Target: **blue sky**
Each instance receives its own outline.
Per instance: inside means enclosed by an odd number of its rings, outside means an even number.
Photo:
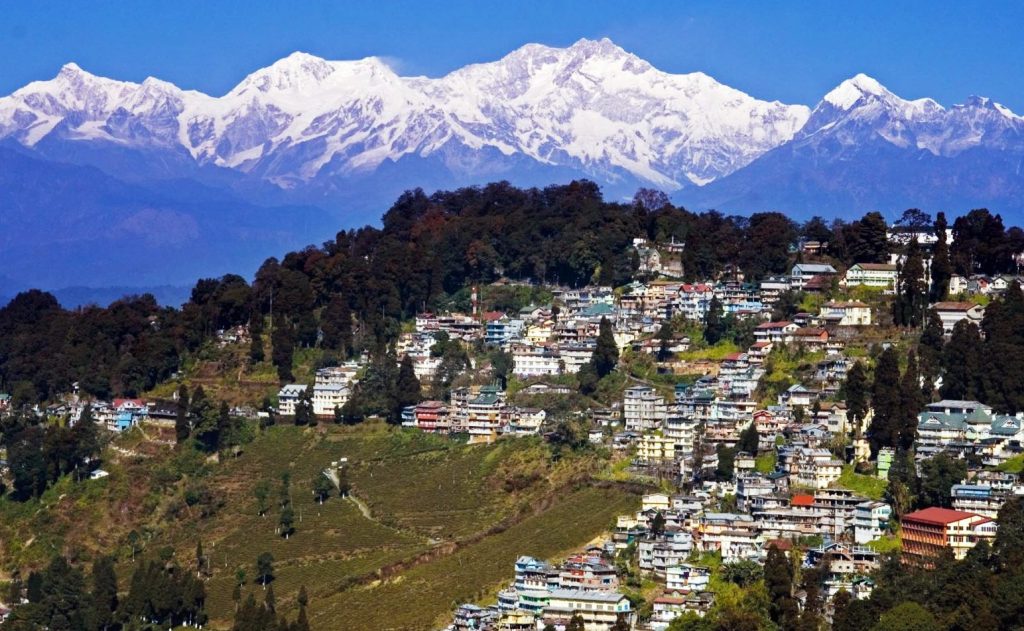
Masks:
[[[52,77],[64,62],[73,61],[95,74],[139,81],[150,75],[219,96],[250,72],[298,49],[331,59],[350,59],[373,55],[384,57],[403,74],[441,75],[467,63],[493,60],[527,42],[564,46],[582,37],[607,37],[667,72],[701,71],[759,98],[812,104],[844,78],[865,71],[905,98],[932,97],[945,105],[961,102],[970,94],[989,96],[1024,114],[1024,36],[1024,3],[998,2],[659,2],[559,2],[555,1],[333,2],[4,2],[0,0],[0,92],[4,95],[32,80]]]

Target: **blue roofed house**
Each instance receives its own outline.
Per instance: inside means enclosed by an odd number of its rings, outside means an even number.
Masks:
[[[789,285],[791,290],[798,291],[803,290],[808,281],[815,276],[826,275],[834,275],[837,273],[835,268],[831,265],[825,264],[798,263],[792,267],[789,277]]]

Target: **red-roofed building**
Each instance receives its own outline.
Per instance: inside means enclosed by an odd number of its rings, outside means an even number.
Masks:
[[[814,502],[814,496],[806,494],[797,494],[792,497],[790,503],[791,507],[797,508],[808,508],[813,506]]]
[[[995,521],[987,517],[974,513],[938,507],[931,507],[906,514],[901,520],[902,556],[904,563],[929,566],[948,548],[952,549],[954,557],[958,560],[962,560],[970,549],[983,540],[992,541],[996,535],[997,525]]]

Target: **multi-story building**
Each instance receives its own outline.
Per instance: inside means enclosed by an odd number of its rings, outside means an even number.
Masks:
[[[350,395],[350,390],[348,386],[331,383],[326,384],[316,383],[314,386],[312,400],[314,414],[318,416],[330,416],[334,414],[335,409],[341,409],[349,399]]]
[[[420,403],[415,407],[414,415],[416,424],[416,427],[424,431],[442,433],[448,433],[451,429],[451,424],[449,418],[449,410],[447,405],[440,401],[427,400]]]
[[[970,549],[982,540],[991,541],[996,537],[997,523],[990,518],[974,513],[938,507],[930,507],[904,515],[901,522],[902,556],[904,563],[920,565],[927,567],[933,565],[935,560],[947,549],[951,549],[955,559],[962,560]]]
[[[625,390],[623,404],[623,417],[626,430],[642,431],[659,428],[666,418],[667,408],[664,398],[656,394],[653,388],[646,386],[635,386]]]
[[[513,372],[516,376],[526,378],[531,377],[559,375],[562,371],[561,357],[557,349],[543,346],[515,345],[512,350],[513,360]]]
[[[853,523],[854,527],[854,541],[858,544],[865,544],[880,538],[887,530],[892,514],[892,509],[888,504],[878,501],[863,501],[856,506]]]
[[[847,270],[844,280],[845,285],[849,287],[862,285],[882,289],[889,293],[894,290],[897,279],[897,268],[895,264],[879,263],[856,263]]]
[[[307,390],[308,386],[304,384],[289,384],[282,387],[278,394],[278,413],[287,416],[293,416],[295,413],[296,406],[300,398]]]
[[[543,611],[541,623],[563,628],[575,614],[583,619],[586,631],[608,631],[616,622],[621,614],[626,620],[627,624],[632,624],[632,612],[630,600],[623,594],[615,592],[573,590],[558,590],[550,591],[548,604]]]

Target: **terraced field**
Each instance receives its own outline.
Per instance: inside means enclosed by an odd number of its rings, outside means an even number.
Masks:
[[[207,608],[213,628],[230,628],[235,608],[232,596],[238,569],[247,574],[241,597],[252,591],[262,601],[264,588],[254,582],[257,555],[268,551],[275,559],[274,589],[279,612],[294,616],[298,589],[304,585],[310,597],[309,613],[314,630],[426,628],[450,615],[456,602],[488,596],[511,575],[512,563],[521,553],[550,558],[583,545],[611,525],[616,515],[634,509],[639,499],[621,489],[591,487],[591,476],[606,463],[593,453],[569,454],[553,462],[549,448],[539,439],[517,439],[476,446],[377,423],[367,423],[352,427],[327,425],[311,428],[278,425],[258,434],[240,455],[216,463],[200,454],[163,445],[151,451],[144,437],[124,436],[104,460],[111,476],[96,482],[60,481],[37,505],[0,501],[0,552],[7,567],[43,565],[55,549],[85,564],[100,553],[115,553],[119,557],[118,573],[126,589],[135,565],[129,540],[135,537],[136,557],[163,555],[171,548],[179,564],[193,568],[197,540],[202,542],[210,571]],[[331,497],[322,506],[313,497],[312,482],[326,466],[345,457],[354,499]],[[290,499],[295,512],[295,533],[286,540],[277,533],[283,472],[290,476]],[[259,517],[254,489],[261,481],[269,486],[267,515]]]
[[[528,554],[541,558],[555,557],[582,546],[612,526],[616,516],[636,509],[640,498],[618,489],[585,488],[571,493],[548,509],[448,555],[416,566],[382,583],[353,588],[328,597],[312,605],[311,623],[315,629],[338,629],[376,631],[387,629],[430,629],[441,625],[457,603],[488,597],[504,581],[511,579],[513,562],[519,555]]]

